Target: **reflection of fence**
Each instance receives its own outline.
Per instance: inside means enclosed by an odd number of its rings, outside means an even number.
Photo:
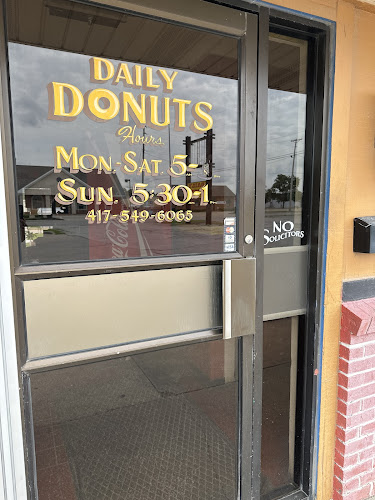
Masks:
[[[213,139],[216,138],[211,129],[205,132],[203,137],[193,140],[188,135],[184,141],[187,156],[186,161],[187,164],[193,163],[198,164],[198,168],[202,168],[205,177],[205,181],[208,186],[208,199],[209,201],[206,207],[206,225],[211,225],[212,221],[212,211],[213,207],[212,202],[212,180],[214,164],[212,160],[213,152]],[[187,171],[186,176],[186,185],[189,185],[192,181],[192,175],[190,171]]]

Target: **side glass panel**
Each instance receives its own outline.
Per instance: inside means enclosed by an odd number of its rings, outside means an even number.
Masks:
[[[306,174],[304,164],[305,157],[306,91],[307,41],[292,38],[271,33],[269,43],[269,75],[267,151],[265,211],[265,230],[264,237],[265,249],[276,247],[294,246],[304,244],[306,233],[304,208],[306,199],[309,195],[309,190],[305,183]]]
[[[298,433],[298,416],[297,391],[299,328],[300,321],[299,317],[293,317],[264,322],[263,410],[262,433],[262,471],[261,492],[265,497],[274,498],[292,491],[296,488],[296,467],[298,459],[299,442],[296,446],[296,437]]]
[[[30,264],[172,255],[221,253],[236,251],[236,204],[238,124],[238,39],[78,3],[61,0],[50,2],[34,1],[35,9],[29,12],[31,19],[25,19],[27,11],[9,2],[9,64],[22,256],[22,264]]]
[[[306,309],[308,274],[307,245],[308,237],[307,233],[311,188],[305,153],[306,115],[307,91],[306,85],[308,41],[271,33],[269,50],[268,131],[267,144],[265,230],[264,234],[265,254],[265,313],[263,347],[264,353],[263,388],[262,463],[262,482],[261,487],[263,498],[275,498],[291,492],[297,488],[300,478],[301,434],[300,430],[302,399],[300,387],[303,376],[304,313]]]
[[[211,342],[150,352],[119,359],[34,374],[30,376],[34,424],[38,493],[39,500],[149,500],[161,499],[178,500],[235,500],[237,496],[237,407],[238,403],[237,342],[233,340]]]

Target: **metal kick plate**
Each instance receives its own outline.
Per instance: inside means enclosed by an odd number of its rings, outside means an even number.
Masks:
[[[296,246],[294,247],[285,247],[265,249],[264,260],[264,286],[263,317],[264,321],[278,319],[302,314],[306,313],[307,295],[308,253],[308,246]]]
[[[255,333],[255,314],[256,292],[256,261],[253,257],[235,260],[227,260],[223,261],[223,337],[227,339],[247,335],[251,335]]]

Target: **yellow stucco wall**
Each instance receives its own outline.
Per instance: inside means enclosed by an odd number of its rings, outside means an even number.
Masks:
[[[348,141],[349,146],[346,191],[345,225],[344,260],[344,279],[353,279],[375,275],[375,255],[352,253],[352,221],[355,216],[375,215],[375,71],[374,57],[375,51],[375,13],[365,12],[356,8],[354,22],[353,57],[351,81],[350,121]]]
[[[317,16],[332,20],[336,20],[337,6],[338,0],[268,0],[268,2],[278,6],[286,7],[286,8],[295,10],[301,12],[308,13]]]
[[[374,63],[375,45],[375,4],[373,0],[366,2],[359,0],[274,0],[272,3],[336,21],[337,25],[332,147],[330,196],[324,331],[319,465],[318,466],[318,498],[326,500],[332,498],[333,463],[335,438],[339,332],[340,328],[342,283],[343,279],[352,279],[370,276],[375,276],[375,255],[354,254],[352,248],[353,226],[353,217],[375,214],[375,67]]]

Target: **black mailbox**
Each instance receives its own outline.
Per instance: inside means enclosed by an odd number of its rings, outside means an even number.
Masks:
[[[368,216],[364,217],[359,217],[354,219],[353,247],[353,252],[368,253],[375,253],[375,216]]]

